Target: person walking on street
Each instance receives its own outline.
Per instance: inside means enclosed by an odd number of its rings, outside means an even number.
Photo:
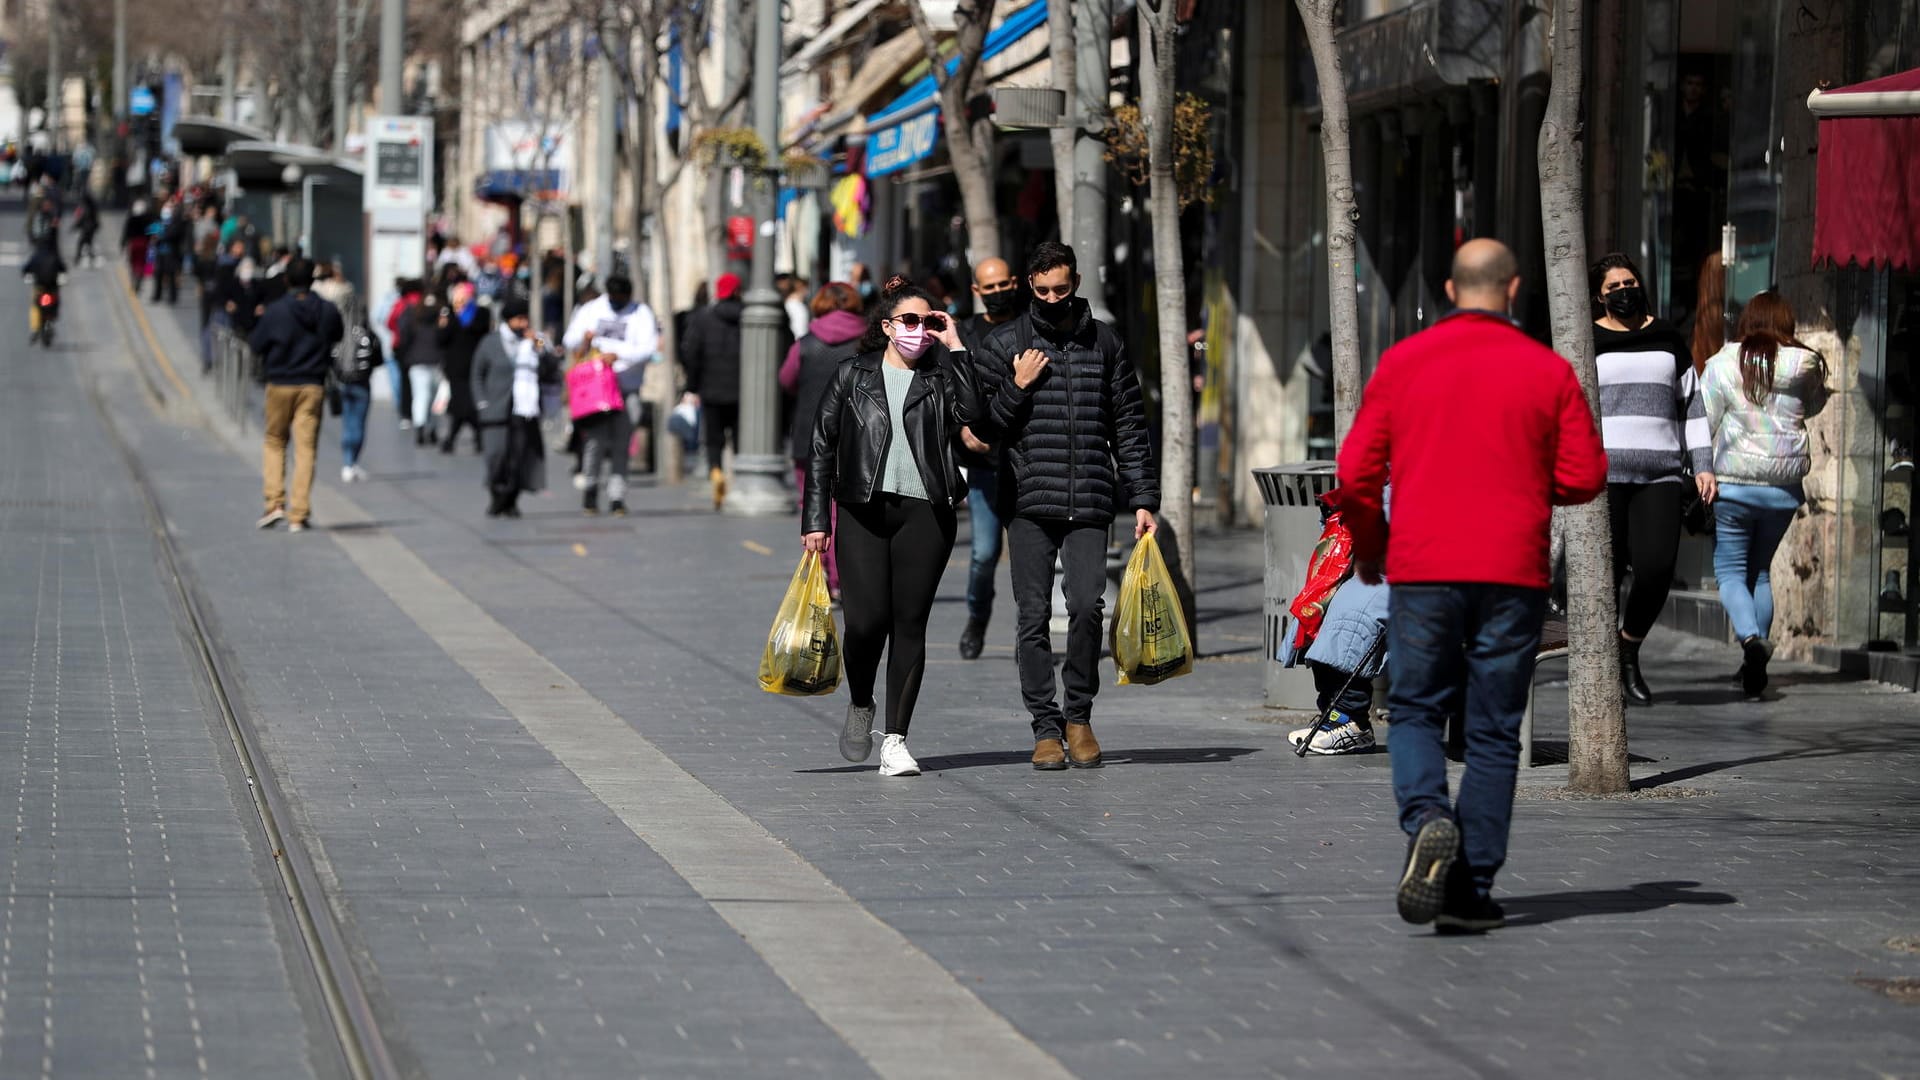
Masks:
[[[1027,263],[1029,310],[988,334],[977,364],[986,409],[982,424],[969,425],[981,443],[1003,446],[1011,484],[1007,530],[1017,622],[1017,660],[1024,703],[1031,716],[1035,743],[1031,764],[1039,770],[1101,767],[1103,757],[1090,723],[1102,650],[1107,531],[1117,512],[1131,511],[1135,540],[1155,531],[1159,501],[1157,477],[1137,375],[1120,337],[1076,295],[1081,281],[1073,248],[1050,240],[1037,245]],[[1060,674],[1065,700],[1059,703],[1049,630],[1056,559],[1064,569],[1063,588],[1069,619],[1065,659]]]
[[[290,531],[304,531],[309,521],[311,490],[316,462],[325,382],[334,360],[334,347],[345,333],[338,309],[312,292],[313,267],[302,259],[287,267],[289,293],[269,306],[249,337],[249,344],[262,358],[266,389],[263,460],[265,513],[257,524],[265,530],[286,520]],[[291,500],[287,497],[286,450],[290,436],[295,445]]]
[[[146,277],[148,264],[149,230],[155,221],[146,199],[135,199],[123,224],[121,250],[126,260],[131,281],[136,295]]]
[[[99,266],[100,260],[95,245],[95,237],[99,228],[100,220],[98,204],[90,190],[82,187],[74,215],[74,224],[76,237],[75,266]]]
[[[1637,267],[1627,255],[1612,252],[1596,261],[1590,270],[1590,290],[1600,316],[1594,323],[1594,352],[1600,390],[1602,440],[1608,455],[1608,500],[1616,588],[1631,571],[1632,581],[1622,612],[1619,651],[1623,697],[1630,705],[1647,706],[1654,700],[1638,665],[1641,645],[1663,609],[1673,580],[1687,491],[1696,484],[1703,498],[1714,482],[1707,426],[1689,345],[1676,328],[1649,313],[1646,293]]]
[[[476,349],[473,372],[473,390],[483,446],[490,497],[487,516],[519,518],[518,499],[522,492],[537,491],[543,486],[544,452],[539,428],[542,394],[543,347],[532,335],[528,301],[513,297],[503,304],[500,328],[486,337]]]
[[[455,439],[464,426],[471,428],[475,452],[482,453],[482,441],[475,409],[472,381],[472,371],[477,347],[492,331],[492,321],[489,312],[479,305],[476,286],[461,282],[450,289],[450,306],[452,317],[445,336],[442,356],[443,372],[449,388],[446,416],[446,431],[440,447],[442,454],[453,454]]]
[[[812,448],[812,434],[826,388],[841,363],[859,354],[868,323],[860,313],[863,306],[857,291],[847,282],[831,282],[823,286],[811,302],[809,329],[788,351],[779,374],[781,388],[794,398],[790,439],[799,498],[804,507],[808,469]],[[831,544],[821,552],[831,594],[840,595],[838,562]],[[830,504],[828,513],[837,515],[837,508]]]
[[[1498,241],[1477,238],[1458,249],[1445,290],[1457,309],[1434,326],[1404,340],[1384,353],[1339,456],[1340,504],[1352,533],[1356,575],[1366,584],[1389,578],[1391,765],[1401,828],[1412,838],[1396,895],[1400,916],[1416,926],[1437,921],[1445,932],[1482,932],[1505,924],[1490,888],[1506,857],[1519,751],[1519,734],[1546,608],[1552,508],[1589,502],[1606,490],[1607,457],[1572,365],[1525,334],[1508,314],[1520,283],[1514,254]],[[1456,802],[1449,801],[1444,731],[1450,715],[1464,715],[1467,764]],[[1392,530],[1383,515],[1383,491],[1392,475]]]
[[[364,315],[352,302],[349,296],[345,310],[334,304],[348,319],[348,333],[339,347],[336,365],[336,380],[342,423],[342,483],[365,482],[368,473],[359,463],[366,436],[366,423],[372,399],[371,384],[375,371],[385,366],[384,350]]]
[[[968,621],[957,644],[963,659],[974,660],[981,656],[995,596],[995,577],[1003,550],[1002,500],[999,450],[978,438],[971,429],[963,428],[960,434],[963,450],[961,461],[969,482],[970,565],[967,592]],[[960,334],[973,356],[981,355],[984,340],[992,330],[1017,318],[1027,307],[1010,265],[1002,258],[989,258],[974,268],[972,289],[983,310],[960,324]]]
[[[686,379],[686,392],[701,408],[714,510],[722,508],[727,491],[725,453],[729,438],[737,433],[741,388],[740,321],[743,305],[739,296],[740,278],[731,272],[720,275],[714,282],[715,302],[693,314],[679,352]]]
[[[594,438],[588,443],[583,432],[582,475],[588,502],[596,501],[602,461],[608,466],[607,492],[610,512],[624,515],[633,427],[632,403],[638,398],[660,344],[659,326],[649,306],[635,298],[632,279],[623,274],[609,275],[605,292],[578,307],[561,340],[569,355],[578,358],[590,350],[607,357],[619,382],[626,408],[594,421]]]
[[[437,445],[437,436],[432,425],[432,406],[440,384],[445,343],[452,323],[451,311],[433,294],[426,294],[408,308],[400,320],[397,349],[408,378],[412,426],[416,446]]]
[[[1789,303],[1778,292],[1768,291],[1753,296],[1742,311],[1735,338],[1707,361],[1702,391],[1712,440],[1715,483],[1704,495],[1713,508],[1716,522],[1715,574],[1722,603],[1743,652],[1742,685],[1748,697],[1759,698],[1767,688],[1773,609],[1770,581],[1770,563],[1805,496],[1801,483],[1811,468],[1806,422],[1823,410],[1830,397],[1825,360],[1795,337],[1795,315]]]
[[[842,572],[846,675],[851,700],[838,744],[844,758],[863,762],[871,753],[877,705],[873,689],[883,648],[888,654],[886,713],[880,767],[882,776],[913,776],[921,772],[905,743],[924,672],[926,624],[957,530],[955,509],[965,490],[952,447],[960,428],[975,421],[978,402],[975,371],[949,318],[934,311],[928,295],[898,276],[888,282],[856,357],[836,366],[823,394],[812,432],[802,527],[804,548],[821,553],[833,542]]]
[[[155,303],[178,304],[179,278],[184,250],[189,231],[185,222],[181,219],[177,206],[170,204],[163,207],[157,220],[148,227],[149,239],[148,250],[153,269],[153,291],[150,300]]]

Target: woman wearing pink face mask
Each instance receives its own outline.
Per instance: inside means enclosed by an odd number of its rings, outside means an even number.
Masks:
[[[882,776],[918,776],[919,767],[906,748],[907,732],[924,671],[926,628],[937,588],[956,536],[955,508],[967,492],[952,449],[963,426],[980,424],[974,371],[952,321],[935,310],[928,296],[902,277],[889,280],[875,309],[859,355],[839,365],[824,393],[813,430],[803,510],[804,547],[822,553],[833,542],[841,578],[846,679],[852,700],[840,738],[840,751],[849,761],[863,761],[871,754],[877,708],[874,687],[883,648],[888,652],[887,696],[880,770]],[[838,503],[837,532],[832,507]]]

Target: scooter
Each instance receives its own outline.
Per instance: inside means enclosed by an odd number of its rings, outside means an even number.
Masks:
[[[50,349],[54,341],[54,328],[59,312],[59,284],[34,283],[29,281],[32,290],[30,309],[30,343],[36,342]]]

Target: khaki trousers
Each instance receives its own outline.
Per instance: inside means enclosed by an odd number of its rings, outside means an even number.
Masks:
[[[291,522],[304,524],[310,515],[310,498],[315,472],[324,389],[321,385],[270,385],[266,386],[263,462],[263,492],[266,512],[284,508]],[[290,504],[287,497],[285,470],[286,449],[290,435],[294,444],[294,472]]]

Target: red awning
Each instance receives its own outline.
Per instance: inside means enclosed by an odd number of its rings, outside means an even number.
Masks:
[[[1812,96],[1808,105],[1821,117],[1819,125],[1818,178],[1813,263],[1858,264],[1864,267],[1920,268],[1920,98],[1920,68]]]

